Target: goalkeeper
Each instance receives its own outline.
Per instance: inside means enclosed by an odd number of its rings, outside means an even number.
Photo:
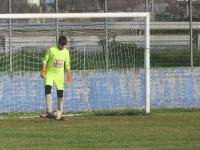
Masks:
[[[64,66],[67,72],[68,79],[67,83],[68,87],[69,87],[71,83],[70,66],[70,58],[69,51],[65,48],[67,44],[67,38],[64,36],[60,36],[58,41],[58,45],[50,48],[45,55],[42,63],[43,69],[42,68],[41,78],[45,79],[44,80],[45,92],[46,101],[47,113],[43,114],[40,114],[40,117],[46,118],[53,117],[52,110],[52,104],[51,89],[53,85],[53,82],[55,85],[57,90],[58,104],[58,111],[59,109],[62,115],[63,107],[63,100],[64,82],[65,84],[64,77]],[[59,120],[66,121],[67,119],[63,117]]]

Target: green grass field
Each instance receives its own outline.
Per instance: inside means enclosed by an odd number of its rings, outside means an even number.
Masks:
[[[200,109],[152,109],[151,114],[147,115],[142,112],[134,114],[128,111],[127,115],[121,112],[119,113],[111,111],[97,112],[90,116],[84,116],[68,117],[69,121],[56,121],[52,119],[40,118],[18,119],[14,118],[2,119],[0,121],[0,149],[5,150],[9,149],[11,150],[15,149],[46,150],[46,149],[50,150],[86,149],[98,149],[109,150],[141,149],[200,149]]]

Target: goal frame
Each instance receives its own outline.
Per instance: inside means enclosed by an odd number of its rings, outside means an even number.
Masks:
[[[123,13],[35,13],[17,14],[0,14],[0,19],[15,19],[40,18],[63,19],[61,18],[108,18],[113,17],[117,18],[128,17],[144,17],[145,19],[145,50],[144,54],[145,62],[145,100],[146,98],[145,111],[146,113],[150,113],[150,13],[148,12],[125,12]]]

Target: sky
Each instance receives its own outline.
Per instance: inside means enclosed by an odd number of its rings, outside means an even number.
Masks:
[[[51,3],[55,1],[53,0],[47,0],[45,1],[46,3],[51,2]]]

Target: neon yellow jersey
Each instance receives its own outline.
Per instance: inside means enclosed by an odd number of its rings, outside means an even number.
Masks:
[[[49,48],[46,54],[45,55],[42,63],[43,63],[47,64],[46,73],[63,73],[64,71],[64,67],[65,65],[65,69],[70,69],[70,58],[69,51],[65,48],[62,50],[59,49],[58,46],[54,46],[54,47]]]

